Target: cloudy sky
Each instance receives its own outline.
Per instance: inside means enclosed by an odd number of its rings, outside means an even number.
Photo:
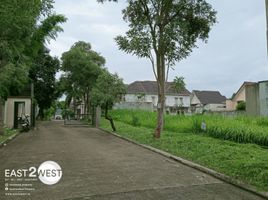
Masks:
[[[209,38],[208,43],[198,43],[199,48],[195,49],[189,57],[176,65],[175,70],[170,72],[170,82],[176,76],[184,76],[188,90],[218,90],[229,98],[240,86],[245,81],[259,81],[268,79],[268,69],[266,45],[265,0],[208,0],[218,13],[217,16],[218,23],[214,26]],[[123,52],[119,51],[114,40],[115,36],[122,34],[128,29],[127,25],[122,19],[121,10],[126,6],[123,0],[118,3],[111,3],[99,4],[94,0],[56,0],[55,9],[58,14],[64,14],[68,19],[67,23],[63,24],[64,32],[60,33],[56,41],[51,41],[48,46],[51,50],[51,54],[60,57],[63,52],[68,51],[71,45],[75,42],[81,40],[91,43],[94,50],[100,53],[106,58],[106,66],[110,72],[116,72],[124,79],[125,83],[130,83],[136,80],[154,80],[152,69],[150,63],[145,59],[138,59],[134,56],[128,55]]]

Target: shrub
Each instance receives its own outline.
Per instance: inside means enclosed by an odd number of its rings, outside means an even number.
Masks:
[[[241,111],[245,111],[246,109],[246,102],[242,101],[243,102],[239,102],[236,107],[236,110]]]

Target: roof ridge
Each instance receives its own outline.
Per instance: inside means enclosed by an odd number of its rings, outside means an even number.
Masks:
[[[142,83],[140,81],[139,83],[145,93],[147,92],[144,87]]]

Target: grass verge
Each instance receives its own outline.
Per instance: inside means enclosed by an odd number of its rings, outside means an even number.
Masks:
[[[163,150],[172,154],[194,162],[207,167],[224,174],[243,181],[256,187],[260,191],[268,191],[268,149],[266,149],[254,144],[241,144],[229,141],[209,137],[201,134],[181,133],[177,133],[164,131],[160,139],[155,139],[152,137],[154,130],[149,128],[139,127],[135,127],[122,122],[116,121],[117,133],[118,134],[143,144],[148,145]],[[103,119],[102,122],[101,127],[106,130],[111,131],[110,125],[108,121]]]
[[[0,144],[2,144],[6,142],[9,138],[14,136],[19,133],[15,130],[7,128],[4,128],[4,134],[2,135],[0,135]]]
[[[191,116],[169,115],[165,115],[165,123],[164,130],[173,132],[190,133],[196,133],[198,134],[203,133],[211,137],[243,143],[252,143],[262,145],[268,147],[268,117],[254,117],[242,116],[226,117],[219,115],[195,115]],[[156,117],[156,113],[147,111],[137,110],[112,110],[110,113],[115,120],[119,121],[135,126],[140,126],[153,129],[155,127]],[[201,124],[203,121],[206,125],[206,130],[201,130]]]

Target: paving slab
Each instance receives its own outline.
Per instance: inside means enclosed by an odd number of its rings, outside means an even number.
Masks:
[[[9,143],[6,147],[0,149],[0,170],[1,174],[0,185],[0,199],[41,199],[56,200],[73,199],[116,200],[130,199],[137,200],[142,199],[165,200],[172,199],[194,200],[198,199],[229,200],[261,200],[262,198],[213,177],[209,175],[179,163],[149,150],[106,133],[98,129],[86,127],[72,127],[64,126],[62,122],[51,121],[39,123],[37,130],[22,134]],[[32,186],[36,189],[30,192],[30,196],[6,196],[4,173],[5,169],[15,169],[28,168],[32,166],[38,167],[41,163],[48,160],[56,161],[61,167],[63,171],[63,175],[60,181],[56,184],[51,186],[43,184],[39,181],[34,181]]]

